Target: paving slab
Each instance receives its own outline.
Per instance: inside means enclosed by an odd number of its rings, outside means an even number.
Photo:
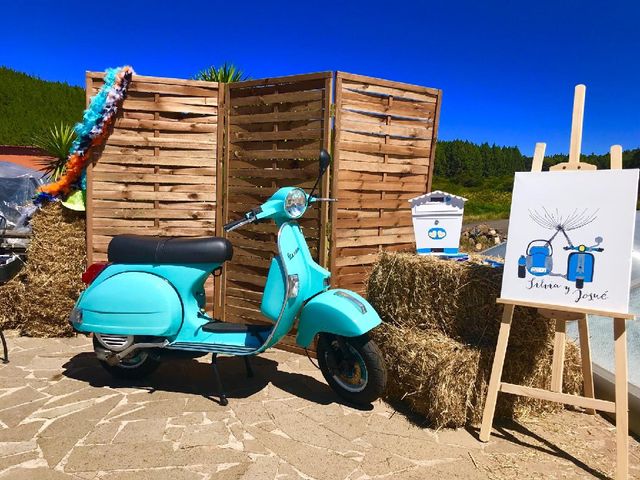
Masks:
[[[145,381],[125,382],[111,378],[95,359],[89,338],[49,339],[26,338],[8,334],[11,362],[0,366],[0,480],[204,480],[269,479],[342,480],[400,479],[552,479],[611,478],[615,468],[615,428],[603,418],[569,410],[537,419],[499,423],[488,445],[477,441],[477,428],[435,431],[378,400],[368,409],[356,409],[340,401],[305,357],[282,351],[269,351],[253,361],[255,377],[247,380],[243,362],[236,358],[221,358],[222,376],[229,393],[229,406],[218,405],[208,357],[163,365]],[[631,438],[630,459],[630,478],[640,478],[640,445]]]

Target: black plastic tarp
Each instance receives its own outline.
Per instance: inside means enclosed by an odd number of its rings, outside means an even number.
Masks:
[[[34,170],[9,162],[4,162],[0,157],[0,215],[6,219],[6,229],[17,229],[26,228],[29,219],[35,210],[33,203],[33,198],[39,185],[42,183],[42,172]],[[4,229],[3,221],[0,217],[0,235]]]

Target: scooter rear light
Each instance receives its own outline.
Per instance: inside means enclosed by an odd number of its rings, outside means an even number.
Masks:
[[[84,284],[89,285],[94,281],[97,277],[109,264],[108,262],[96,262],[89,266],[84,272],[81,277]]]

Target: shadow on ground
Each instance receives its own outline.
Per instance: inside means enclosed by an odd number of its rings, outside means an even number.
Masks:
[[[610,478],[600,471],[590,466],[548,439],[531,430],[522,424],[510,419],[495,419],[491,440],[502,440],[517,446],[524,447],[571,462],[578,468],[596,478],[603,480]],[[393,415],[400,414],[412,424],[420,428],[434,428],[425,417],[413,411],[404,403],[394,400],[386,400],[394,410]],[[464,427],[475,439],[479,440],[479,428],[472,426]]]
[[[518,422],[512,420],[502,419],[494,422],[493,430],[491,435],[493,439],[501,439],[513,444],[535,450],[545,454],[557,457],[573,463],[578,468],[596,478],[603,480],[610,478],[600,471],[591,467],[562,448]],[[466,428],[475,438],[479,439],[480,429],[476,427],[468,427]]]
[[[163,362],[158,369],[143,380],[125,380],[115,378],[103,369],[93,353],[83,352],[73,357],[64,365],[62,375],[67,377],[85,382],[95,387],[131,387],[147,389],[150,395],[157,391],[163,391],[199,395],[218,403],[218,393],[216,389],[211,365],[194,359],[173,359]],[[250,358],[254,376],[248,378],[243,359],[239,357],[219,357],[218,364],[222,383],[229,399],[243,399],[257,394],[270,384],[291,395],[322,405],[334,403],[342,404],[362,410],[371,410],[373,406],[358,407],[345,402],[326,384],[308,375],[278,370],[278,361],[259,356]]]

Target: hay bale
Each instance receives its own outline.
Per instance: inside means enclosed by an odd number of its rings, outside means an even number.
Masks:
[[[382,253],[368,280],[368,298],[386,323],[373,331],[390,369],[388,399],[404,401],[413,411],[422,415],[436,427],[457,427],[480,422],[503,308],[494,302],[500,293],[502,271],[483,264],[481,257],[474,257],[468,262],[455,262],[403,253]],[[535,309],[516,308],[507,353],[503,377],[505,381],[540,388],[549,388],[554,330],[554,323],[537,314]],[[554,403],[500,394],[496,412],[498,417],[519,418],[557,410],[562,407]],[[579,393],[582,385],[578,348],[570,341],[567,346],[563,390],[568,393]]]
[[[32,220],[33,235],[27,251],[27,264],[17,276],[5,285],[0,287],[0,326],[7,328],[17,328],[22,335],[47,337],[72,335],[73,331],[67,322],[68,315],[84,286],[80,278],[86,264],[85,223],[84,213],[72,211],[62,207],[59,203],[52,203],[37,211]]]

